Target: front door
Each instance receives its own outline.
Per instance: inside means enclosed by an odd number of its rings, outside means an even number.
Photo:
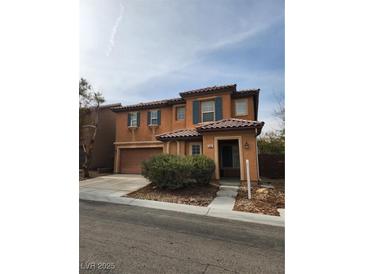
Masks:
[[[238,141],[236,140],[227,140],[229,141],[223,140],[225,141],[220,141],[219,145],[220,155],[220,177],[239,177],[240,175],[240,171],[239,150]]]

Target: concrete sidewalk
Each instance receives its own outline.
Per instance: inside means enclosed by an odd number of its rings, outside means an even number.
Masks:
[[[99,201],[143,207],[188,213],[241,221],[284,227],[285,222],[284,217],[266,215],[242,212],[232,210],[234,203],[235,191],[228,189],[224,189],[225,194],[233,196],[227,199],[227,197],[223,197],[215,202],[213,201],[208,207],[204,207],[181,204],[163,202],[137,199],[126,197],[120,197],[134,191],[135,191],[149,183],[147,180],[143,180],[143,177],[135,175],[129,177],[124,175],[112,175],[107,177],[107,182],[105,179],[98,183],[95,179],[102,178],[102,177],[80,182],[80,188],[79,199],[84,200]],[[119,183],[113,182],[113,178],[109,177],[115,177],[120,179],[114,179],[120,182]],[[103,185],[108,188],[102,188]]]
[[[219,191],[217,193],[217,197],[212,201],[208,207],[215,210],[226,211],[230,212],[231,210],[232,212],[235,203],[235,199],[238,193],[239,187],[237,186],[230,186],[220,185]]]

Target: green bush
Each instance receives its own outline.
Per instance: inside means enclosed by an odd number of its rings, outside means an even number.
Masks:
[[[160,154],[149,159],[149,160],[142,162],[142,175],[160,188],[176,189],[186,187],[195,184],[209,184],[212,175],[214,171],[214,161],[204,156],[189,156],[185,157],[165,154]]]
[[[155,169],[159,166],[163,165],[163,164],[168,162],[172,160],[174,157],[173,155],[165,154],[160,154],[153,157],[152,157],[148,160],[143,161],[142,164],[142,175],[146,178],[151,180],[150,175],[151,168],[154,169]]]
[[[215,164],[213,160],[206,157],[207,156],[201,155],[198,155],[194,156],[187,156],[191,159],[193,166],[192,175],[195,180],[199,184],[205,185],[210,183],[213,173],[215,169]]]

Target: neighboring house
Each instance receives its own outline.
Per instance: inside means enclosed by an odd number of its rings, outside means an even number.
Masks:
[[[114,156],[114,147],[113,143],[115,139],[115,135],[116,115],[111,109],[113,107],[118,107],[122,105],[119,103],[115,104],[104,105],[100,106],[99,111],[99,120],[98,125],[92,156],[90,169],[95,170],[99,168],[104,168],[108,169],[113,170]],[[87,129],[83,129],[81,132],[79,150],[79,168],[81,168],[84,160],[84,155],[82,146],[82,142],[83,138],[88,138],[90,134]],[[85,119],[85,124],[89,123],[93,124],[95,117],[95,112],[93,108],[91,108],[90,112]]]
[[[203,154],[215,161],[216,169],[213,179],[219,179],[225,177],[237,177],[244,181],[246,177],[246,158],[250,164],[250,177],[254,182],[259,180],[256,137],[260,134],[264,123],[257,121],[259,97],[259,89],[252,89],[237,91],[235,85],[209,87],[180,93],[179,98],[150,102],[112,108],[117,113],[116,122],[115,158],[114,169],[115,173],[140,173],[142,161],[156,154],[163,153],[182,155],[192,155]]]

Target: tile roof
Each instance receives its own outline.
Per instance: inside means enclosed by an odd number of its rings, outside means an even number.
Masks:
[[[104,104],[106,105],[101,104],[99,107],[100,110],[110,109],[112,110],[116,107],[120,107],[121,105],[121,103],[115,103],[111,104]],[[96,106],[92,106],[86,109],[92,109],[90,110],[96,109]],[[83,109],[85,109],[84,107]]]
[[[216,92],[221,92],[226,90],[231,92],[233,98],[240,98],[250,96],[254,96],[255,104],[255,119],[257,119],[258,101],[258,97],[260,89],[247,89],[236,91],[236,84],[232,84],[230,85],[214,86],[182,92],[180,94],[181,97],[177,98],[161,100],[135,104],[131,105],[121,106],[116,106],[111,108],[114,112],[118,112],[148,109],[185,103],[184,96],[204,95],[218,93]]]
[[[200,136],[202,135],[198,133],[196,129],[180,129],[178,130],[158,135],[156,135],[156,139],[161,141],[173,139],[194,139],[202,137]]]
[[[198,89],[182,92],[180,92],[180,96],[183,97],[193,95],[204,94],[208,94],[213,93],[217,91],[221,91],[225,89],[234,89],[232,90],[236,91],[236,84],[230,84],[232,85],[215,86]]]
[[[238,98],[242,97],[258,95],[260,91],[260,89],[246,89],[242,90],[232,93],[232,97],[234,98]]]
[[[102,109],[106,109],[106,108],[108,109],[116,107],[120,107],[121,105],[121,103],[116,103],[112,104],[100,105],[101,110]]]
[[[264,122],[232,118],[230,119],[225,119],[213,122],[203,124],[196,127],[196,129],[180,129],[175,131],[162,134],[156,135],[156,139],[160,141],[176,140],[187,139],[196,139],[201,138],[201,133],[215,131],[239,130],[257,128],[258,130],[257,135],[261,134],[261,130],[264,125]]]
[[[258,130],[258,134],[262,133],[261,132],[262,127],[264,126],[264,122],[248,120],[239,119],[235,118],[231,118],[229,119],[225,119],[209,123],[204,124],[197,127],[197,131],[200,132],[218,131],[227,130],[239,130],[253,128],[257,128]]]
[[[161,100],[157,101],[153,101],[131,105],[116,107],[115,107],[111,109],[115,112],[128,111],[133,110],[146,109],[156,107],[167,106],[182,103],[183,103],[186,101],[182,98],[175,98],[171,99]]]

